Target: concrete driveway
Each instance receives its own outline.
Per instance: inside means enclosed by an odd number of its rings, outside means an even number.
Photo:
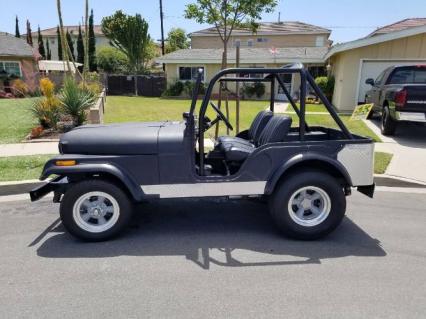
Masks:
[[[365,122],[381,139],[384,143],[376,143],[376,151],[381,151],[395,154],[386,172],[387,175],[404,178],[426,184],[426,126],[406,123],[400,123],[396,131],[396,135],[391,137],[382,135],[380,131],[380,119],[365,120]]]
[[[32,203],[25,201],[0,203],[0,313],[3,318],[247,318],[426,318],[426,233],[425,194],[411,191],[404,193],[379,192],[373,200],[357,193],[349,198],[347,216],[341,226],[330,236],[323,240],[311,242],[295,241],[284,238],[275,231],[264,204],[253,201],[194,200],[173,200],[143,205],[126,234],[116,240],[100,243],[84,243],[76,240],[67,234],[58,220],[58,206],[47,201]]]

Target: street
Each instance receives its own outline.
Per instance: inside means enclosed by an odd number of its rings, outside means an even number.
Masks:
[[[58,219],[58,206],[47,199],[32,204],[25,200],[0,203],[0,313],[3,318],[241,318],[426,318],[426,191],[412,192],[377,191],[374,200],[355,192],[348,200],[347,216],[341,226],[325,240],[305,242],[286,239],[277,233],[269,217],[266,204],[251,200],[172,200],[141,205],[130,228],[119,239],[101,243],[86,243],[78,241],[65,233]]]

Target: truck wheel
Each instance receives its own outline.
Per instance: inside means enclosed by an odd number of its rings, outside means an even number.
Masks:
[[[270,212],[277,226],[286,236],[298,239],[307,240],[312,240],[325,236],[334,230],[341,222],[345,214],[346,204],[346,199],[342,187],[335,178],[325,173],[318,171],[311,170],[297,173],[294,173],[287,177],[278,185],[270,199]]]
[[[132,214],[132,204],[125,192],[112,183],[101,180],[88,180],[74,184],[71,188],[66,191],[60,206],[60,217],[65,228],[75,237],[88,241],[102,241],[113,237],[119,234],[128,223]]]
[[[384,135],[394,135],[396,128],[396,121],[392,119],[389,108],[386,106],[384,106],[382,112],[382,116],[381,133]]]

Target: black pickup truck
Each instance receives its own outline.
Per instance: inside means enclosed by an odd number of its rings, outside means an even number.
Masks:
[[[366,103],[374,103],[373,112],[381,112],[382,116],[381,128],[383,135],[394,135],[399,121],[409,122],[426,123],[426,65],[410,65],[408,66],[393,66],[386,69],[374,80],[370,78],[366,80],[366,84],[372,85],[372,89],[367,92],[365,99]]]

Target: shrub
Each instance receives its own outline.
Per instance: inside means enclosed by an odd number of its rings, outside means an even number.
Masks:
[[[59,97],[59,100],[61,104],[63,113],[72,117],[75,125],[78,126],[83,124],[86,120],[86,112],[96,101],[97,96],[93,92],[80,88],[74,79],[70,78],[65,78],[64,86]]]
[[[324,76],[319,77],[315,78],[315,82],[322,91],[326,96],[330,101],[331,99],[333,94],[335,82],[335,80],[333,76],[328,77]]]
[[[165,96],[180,96],[184,88],[184,84],[180,81],[176,81],[175,83],[171,85],[164,91],[162,95]]]
[[[101,93],[103,88],[101,84],[98,82],[89,82],[84,85],[82,82],[79,84],[79,88],[83,90],[86,90],[92,93],[97,96]]]
[[[45,129],[52,128],[56,128],[56,125],[60,118],[59,101],[55,96],[49,97],[43,96],[34,102],[31,107],[31,111],[36,119],[37,119],[40,125]]]
[[[13,94],[18,97],[23,97],[27,95],[29,91],[28,85],[22,80],[20,79],[16,79],[11,82],[11,89]]]
[[[265,93],[265,84],[261,82],[255,82],[253,86],[254,86],[254,91],[257,97],[257,98],[261,98]]]
[[[128,59],[124,53],[115,48],[111,47],[101,47],[97,52],[97,59],[98,67],[107,73],[120,73],[124,72],[128,70]]]
[[[53,97],[55,92],[55,84],[48,78],[41,78],[39,82],[39,84],[40,90],[43,96],[48,97]]]

